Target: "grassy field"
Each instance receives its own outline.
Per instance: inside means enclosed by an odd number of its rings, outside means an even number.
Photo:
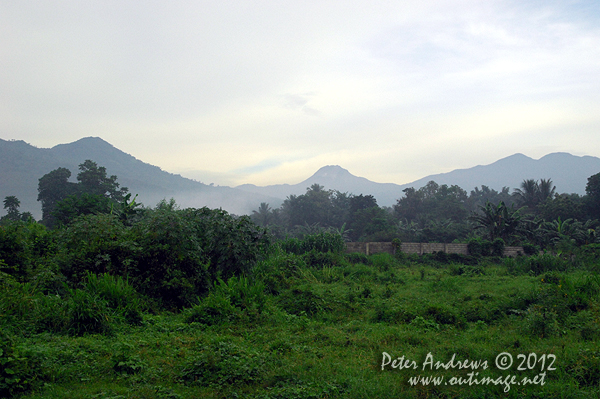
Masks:
[[[569,261],[544,254],[530,259],[494,259],[465,264],[434,261],[433,257],[421,257],[318,253],[295,255],[277,249],[255,267],[252,279],[234,278],[216,285],[209,296],[181,312],[167,312],[139,302],[140,314],[122,312],[123,303],[110,304],[109,298],[99,305],[99,289],[86,306],[92,310],[78,320],[83,329],[60,332],[62,298],[38,291],[31,285],[11,282],[4,278],[1,314],[5,345],[0,355],[4,393],[23,398],[278,398],[585,398],[600,397],[600,279],[594,267],[570,266]],[[123,302],[139,300],[130,293],[122,298]],[[93,292],[91,282],[81,292]],[[502,362],[512,357],[512,365]]]

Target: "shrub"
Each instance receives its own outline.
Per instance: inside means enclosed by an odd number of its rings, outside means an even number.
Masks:
[[[538,247],[534,245],[529,243],[526,243],[522,245],[524,253],[527,255],[533,255],[539,253],[539,249]]]
[[[278,294],[283,290],[289,288],[291,277],[295,275],[298,270],[302,268],[306,268],[306,263],[303,258],[292,253],[285,252],[276,245],[275,250],[265,259],[259,261],[253,270],[253,276],[264,283],[266,291],[272,294]]]
[[[339,253],[327,252],[321,252],[314,249],[310,251],[303,254],[302,257],[308,267],[321,268],[334,266],[338,266],[342,265],[345,261],[343,256]]]
[[[122,273],[126,275],[129,271],[131,263],[137,249],[136,245],[130,239],[124,226],[117,217],[109,214],[79,216],[68,226],[64,227],[57,232],[58,253],[56,259],[61,271],[73,285],[83,282],[88,272],[95,274],[104,273]]]
[[[559,330],[558,328],[557,313],[539,305],[532,305],[527,311],[526,317],[524,321],[524,329],[527,334],[541,338],[545,338],[553,336],[557,334]]]
[[[581,386],[598,387],[600,383],[600,351],[596,350],[580,350],[575,362],[567,367],[567,372],[574,377],[580,387]]]
[[[325,253],[329,252],[336,253],[342,253],[345,249],[345,243],[341,234],[324,231],[319,233],[307,235],[301,240],[294,238],[288,238],[285,240],[280,241],[279,246],[287,252],[293,253],[299,255],[309,252],[316,252]]]
[[[346,259],[349,263],[354,264],[361,263],[367,265],[371,262],[369,262],[369,258],[366,254],[362,253],[356,252],[354,253],[349,253],[344,255]]]
[[[303,314],[314,315],[324,310],[326,304],[323,298],[309,289],[303,289],[297,288],[283,293],[279,298],[279,304],[289,313],[297,315]]]
[[[44,226],[35,222],[12,221],[4,225],[0,225],[0,271],[14,276],[21,281],[26,281],[35,267],[40,258],[45,256],[52,252],[52,239]]]
[[[106,301],[108,307],[117,311],[131,324],[140,324],[142,319],[141,312],[142,304],[137,292],[126,280],[119,276],[114,276],[107,274],[95,275],[89,272],[86,277],[86,281],[83,284],[84,290]]]
[[[69,290],[71,295],[71,301],[69,311],[69,321],[68,330],[69,334],[79,336],[88,333],[108,333],[112,332],[111,324],[112,314],[109,309],[105,300],[84,290],[76,289],[74,290]]]
[[[505,245],[505,244],[504,240],[500,238],[495,238],[491,244],[491,252],[492,256],[499,256],[499,257],[503,256]]]
[[[217,293],[211,293],[203,300],[199,304],[194,306],[186,312],[184,321],[188,323],[196,322],[207,325],[214,325],[221,324],[233,321],[237,318],[239,311],[232,305],[229,297],[221,292]]]
[[[315,251],[324,253],[328,252],[337,253],[343,252],[345,248],[345,242],[340,234],[328,232],[322,232],[317,234],[307,235],[302,242],[302,248],[304,252]]]
[[[192,218],[187,216],[181,211],[175,211],[167,209],[159,209],[148,213],[145,218],[133,227],[133,233],[139,246],[131,273],[134,283],[149,296],[161,300],[165,306],[180,308],[190,303],[199,295],[206,293],[209,287],[208,264],[207,255],[197,234],[197,227]]]
[[[261,282],[257,282],[251,283],[247,277],[242,276],[240,277],[231,277],[226,284],[223,280],[219,279],[215,286],[215,291],[225,296],[229,297],[232,305],[244,310],[256,310],[260,312],[264,309],[266,299],[265,292],[265,285]]]
[[[376,268],[380,271],[388,271],[391,267],[398,266],[398,260],[392,255],[388,253],[378,253],[376,254],[370,255],[369,264]]]
[[[570,266],[566,261],[559,257],[549,254],[542,254],[538,255],[534,255],[529,257],[525,260],[525,272],[531,272],[536,275],[539,275],[545,272],[550,271],[566,271]]]
[[[490,241],[479,238],[474,238],[470,240],[467,243],[469,255],[477,257],[486,256],[490,256],[492,252],[492,244]]]
[[[36,382],[39,371],[39,365],[35,362],[22,355],[21,351],[15,344],[14,338],[5,333],[4,331],[0,330],[0,397],[9,398],[24,392],[31,390]]]
[[[442,324],[461,326],[464,325],[464,321],[461,316],[457,314],[454,310],[448,307],[441,305],[431,305],[426,308],[423,315],[434,319],[437,323]]]
[[[236,386],[261,382],[265,376],[267,371],[265,355],[239,346],[229,342],[215,342],[202,348],[186,362],[179,374],[182,381],[187,384],[222,388],[226,386]]]

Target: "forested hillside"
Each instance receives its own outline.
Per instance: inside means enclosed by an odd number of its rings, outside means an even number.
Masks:
[[[0,198],[14,196],[20,199],[22,210],[32,213],[37,218],[41,218],[41,206],[37,200],[39,179],[47,173],[58,168],[65,168],[72,172],[71,182],[73,182],[80,164],[89,159],[106,168],[108,175],[118,175],[120,183],[138,194],[138,201],[148,206],[153,206],[163,199],[175,198],[182,204],[188,206],[209,206],[213,208],[221,207],[237,214],[247,213],[263,201],[279,202],[271,197],[248,193],[226,187],[214,187],[164,171],[158,167],[143,162],[126,153],[97,137],[87,137],[72,143],[58,145],[52,148],[37,148],[22,141],[10,141],[0,140]]]

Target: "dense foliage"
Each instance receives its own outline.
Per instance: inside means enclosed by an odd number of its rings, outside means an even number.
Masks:
[[[54,224],[42,224],[18,214],[19,200],[7,196],[5,206],[10,216],[0,223],[0,396],[30,398],[330,398],[413,398],[598,397],[600,393],[600,248],[595,231],[596,220],[558,216],[548,221],[542,217],[556,200],[564,210],[566,197],[539,194],[552,192],[547,180],[532,186],[539,202],[520,207],[522,198],[482,187],[469,197],[460,188],[429,184],[422,190],[408,190],[395,209],[381,209],[371,195],[349,195],[312,186],[304,196],[293,197],[278,211],[265,204],[251,216],[238,217],[215,209],[179,209],[174,201],[163,201],[153,208],[141,207],[99,168],[87,163],[79,183],[65,184],[66,171],[49,174],[60,187],[81,187],[53,203]],[[556,370],[547,371],[546,383],[526,386],[466,385],[409,384],[423,370],[382,370],[382,352],[423,362],[429,352],[441,361],[486,359],[491,365],[499,353],[550,355],[557,357]],[[398,250],[403,239],[445,240],[467,238],[470,255],[447,254],[407,255]],[[397,250],[395,254],[345,254],[345,239],[390,239]],[[502,258],[505,244],[520,242],[527,256]],[[594,191],[592,177],[588,194],[577,211],[591,216]],[[449,369],[430,373],[444,378],[467,377],[469,370]],[[495,367],[477,370],[481,377],[500,378],[508,372]],[[509,371],[519,377],[534,377],[538,370]],[[43,190],[55,190],[46,174]],[[316,213],[321,219],[304,219],[303,212]],[[297,226],[285,227],[291,213]],[[46,196],[47,204],[60,197]],[[525,195],[529,182],[520,189]]]
[[[397,239],[406,242],[464,242],[477,237],[493,240],[500,237],[508,245],[523,245],[532,244],[544,249],[552,249],[557,243],[556,224],[566,222],[570,229],[559,233],[564,241],[572,240],[577,244],[597,242],[595,231],[598,225],[600,174],[589,177],[585,197],[574,194],[558,194],[550,179],[527,179],[511,193],[509,188],[505,187],[499,192],[486,186],[477,187],[468,194],[458,186],[439,185],[432,180],[421,189],[407,188],[393,207],[379,207],[374,196],[361,194],[357,195],[328,190],[316,184],[308,188],[306,194],[289,196],[280,209],[273,209],[265,202],[250,216],[254,222],[268,229],[275,238],[299,237],[321,231],[340,232],[346,241],[390,241]]]

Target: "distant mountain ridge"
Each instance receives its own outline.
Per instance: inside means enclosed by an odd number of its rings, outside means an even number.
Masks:
[[[261,187],[249,183],[235,187],[214,187],[164,171],[158,167],[145,163],[118,149],[100,138],[87,137],[68,144],[61,144],[51,148],[37,148],[23,141],[7,141],[0,139],[0,200],[14,194],[21,202],[20,210],[32,212],[38,219],[41,215],[41,207],[37,199],[38,178],[59,167],[67,167],[72,173],[71,180],[75,181],[79,164],[89,159],[106,168],[108,175],[117,175],[119,184],[129,188],[131,193],[139,195],[138,200],[148,206],[153,206],[162,199],[174,198],[181,207],[201,207],[222,208],[234,214],[249,214],[263,202],[269,203],[275,209],[290,195],[303,195],[312,184],[320,184],[326,188],[354,194],[373,195],[381,206],[391,206],[404,195],[403,190],[409,187],[420,188],[432,180],[440,184],[457,185],[469,192],[482,184],[499,191],[505,186],[511,189],[518,188],[523,180],[548,178],[552,179],[558,193],[575,193],[584,195],[588,177],[600,172],[600,158],[589,156],[576,156],[566,153],[553,153],[536,160],[521,154],[515,154],[501,159],[489,165],[480,165],[466,169],[459,169],[446,173],[431,175],[407,184],[379,183],[351,174],[348,170],[336,165],[324,166],[306,180],[296,184],[280,184]]]
[[[549,154],[537,160],[518,153],[501,159],[489,165],[480,165],[466,169],[459,169],[446,173],[431,175],[407,184],[377,183],[362,177],[355,176],[342,167],[329,165],[321,168],[312,176],[300,183],[292,185],[287,184],[273,185],[261,187],[249,184],[241,185],[236,188],[250,192],[283,198],[291,194],[299,195],[306,192],[306,188],[316,183],[322,185],[326,188],[354,194],[371,194],[376,198],[380,206],[391,206],[400,198],[404,196],[403,190],[410,187],[417,189],[422,187],[432,180],[439,184],[456,185],[469,192],[475,188],[485,185],[498,191],[507,186],[512,190],[519,187],[524,179],[551,179],[556,187],[556,193],[573,193],[584,195],[588,177],[600,172],[600,158],[589,156],[576,156],[562,152]]]
[[[99,137],[87,137],[68,144],[61,144],[51,148],[37,148],[23,141],[7,141],[0,139],[0,200],[12,194],[21,201],[20,211],[29,211],[37,218],[41,217],[41,206],[37,199],[39,178],[57,168],[64,167],[71,171],[71,181],[75,181],[78,173],[78,165],[89,159],[106,168],[108,175],[117,175],[120,187],[127,187],[132,194],[138,194],[138,201],[147,206],[154,206],[162,199],[174,198],[181,207],[197,207],[208,206],[212,208],[222,208],[237,214],[248,214],[253,209],[257,209],[261,202],[269,202],[277,205],[282,202],[276,198],[266,197],[260,194],[248,193],[228,187],[214,187],[163,171],[158,167],[143,162],[113,146]]]

